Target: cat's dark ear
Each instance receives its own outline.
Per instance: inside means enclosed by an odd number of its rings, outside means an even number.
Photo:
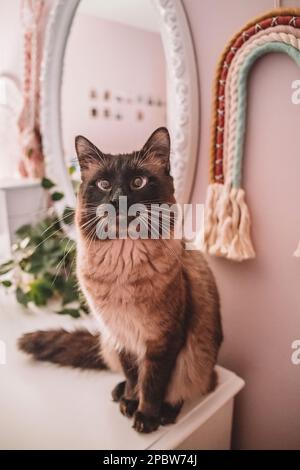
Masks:
[[[82,177],[84,178],[85,174],[90,171],[91,167],[99,167],[103,161],[103,155],[99,149],[91,142],[86,138],[80,135],[75,137],[75,146],[78,159],[80,167]]]
[[[164,166],[164,167],[168,173],[170,169],[170,149],[171,145],[169,131],[164,127],[160,127],[154,131],[144,146],[142,152],[144,160],[150,160],[154,163]]]

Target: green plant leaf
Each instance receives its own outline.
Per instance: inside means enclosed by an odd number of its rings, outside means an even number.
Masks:
[[[62,299],[63,305],[70,303],[74,301],[78,300],[78,292],[76,283],[75,279],[70,276],[68,279],[64,280],[64,283],[62,293]]]
[[[79,309],[71,308],[64,308],[61,310],[56,312],[56,313],[64,315],[69,315],[73,317],[74,318],[78,318],[80,317],[80,313]]]
[[[58,201],[62,199],[63,199],[64,195],[62,192],[59,192],[58,191],[54,192],[51,196],[51,199],[54,201]]]
[[[24,224],[26,225],[21,226],[15,233],[17,237],[17,238],[21,240],[26,238],[27,237],[31,238],[33,231],[33,229],[32,225],[28,224]]]
[[[36,231],[35,235],[41,239],[42,241],[54,237],[54,238],[63,235],[63,231],[59,222],[59,219],[56,217],[49,217],[44,219],[36,225],[35,230]]]
[[[21,287],[13,280],[11,281],[4,277],[1,283],[4,287],[13,286],[15,294],[19,303],[25,306],[31,301],[39,306],[45,306],[54,295],[60,303],[63,313],[68,314],[76,318],[83,314],[85,309],[83,300],[79,298],[79,292],[77,286],[77,280],[73,270],[76,251],[76,245],[74,241],[66,236],[61,224],[56,214],[49,211],[47,216],[32,225],[28,224],[19,228],[17,232],[18,239],[15,246],[12,260],[0,265],[0,274],[4,275],[16,267],[20,268],[31,275],[26,283],[26,287]],[[73,223],[74,209],[66,206],[64,214],[67,223]],[[63,197],[62,193],[58,193],[57,201]]]
[[[64,291],[65,281],[66,279],[64,270],[62,270],[60,275],[56,272],[45,272],[43,276],[45,280],[46,280],[52,285],[57,294],[58,293],[61,298],[62,296]]]
[[[42,244],[42,248],[44,252],[49,252],[53,253],[53,251],[57,249],[57,240],[56,240],[52,238],[47,239],[47,237]]]
[[[38,306],[42,306],[46,305],[48,300],[53,296],[54,290],[53,286],[50,283],[50,282],[42,278],[34,281],[30,284],[29,298]]]
[[[50,189],[56,186],[54,182],[48,178],[44,177],[45,178],[42,178],[41,184],[44,189]]]
[[[0,276],[5,274],[12,270],[15,265],[15,264],[14,260],[10,260],[0,265]]]
[[[70,225],[74,223],[74,218],[75,212],[74,208],[73,208],[66,206],[63,212],[63,222],[68,225]]]
[[[30,270],[30,266],[31,266],[30,262],[28,258],[24,258],[19,261],[19,265],[22,270],[23,271],[28,272]]]
[[[36,275],[43,272],[45,270],[45,266],[43,262],[43,258],[36,258],[32,260],[30,260],[32,261],[26,264],[24,271],[25,271],[31,274]]]
[[[28,293],[26,293],[19,287],[17,287],[16,292],[16,298],[19,303],[26,307],[27,307],[29,300],[30,300],[29,297]]]

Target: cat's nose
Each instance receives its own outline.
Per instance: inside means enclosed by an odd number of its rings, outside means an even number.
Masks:
[[[120,210],[119,209],[119,198],[115,199],[113,199],[109,202],[112,204],[116,211]]]
[[[116,210],[119,210],[119,199],[122,194],[122,190],[121,189],[117,189],[112,195],[110,199],[110,203],[113,205]]]

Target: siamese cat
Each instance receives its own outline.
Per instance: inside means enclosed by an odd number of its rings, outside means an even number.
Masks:
[[[173,180],[170,174],[170,137],[167,129],[162,127],[154,132],[140,151],[129,154],[111,155],[104,153],[84,137],[78,136],[75,143],[82,179],[78,195],[76,211],[77,243],[77,274],[80,286],[92,313],[98,321],[99,335],[83,330],[68,332],[63,330],[39,331],[23,335],[19,341],[20,349],[40,360],[73,367],[99,369],[106,368],[124,373],[125,380],[117,385],[112,392],[113,400],[119,403],[121,413],[133,419],[133,427],[139,432],[146,433],[156,430],[159,426],[175,422],[184,401],[192,397],[206,394],[214,389],[217,379],[214,369],[222,339],[219,296],[214,277],[200,251],[186,251],[182,240],[171,237],[165,240],[161,236],[160,224],[157,238],[137,239],[121,237],[103,239],[97,235],[100,220],[105,220],[105,215],[97,215],[97,208],[110,203],[116,211],[116,220],[124,220],[124,215],[119,213],[119,201],[121,196],[126,197],[128,206],[138,203],[144,204],[148,211],[154,203],[171,205],[175,203]],[[126,221],[126,228],[131,223],[129,216]]]

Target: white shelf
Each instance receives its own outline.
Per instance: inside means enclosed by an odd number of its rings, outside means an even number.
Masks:
[[[9,178],[0,178],[0,189],[11,190],[18,188],[18,189],[23,188],[33,187],[37,186],[41,186],[41,180],[39,179],[35,179]]]

